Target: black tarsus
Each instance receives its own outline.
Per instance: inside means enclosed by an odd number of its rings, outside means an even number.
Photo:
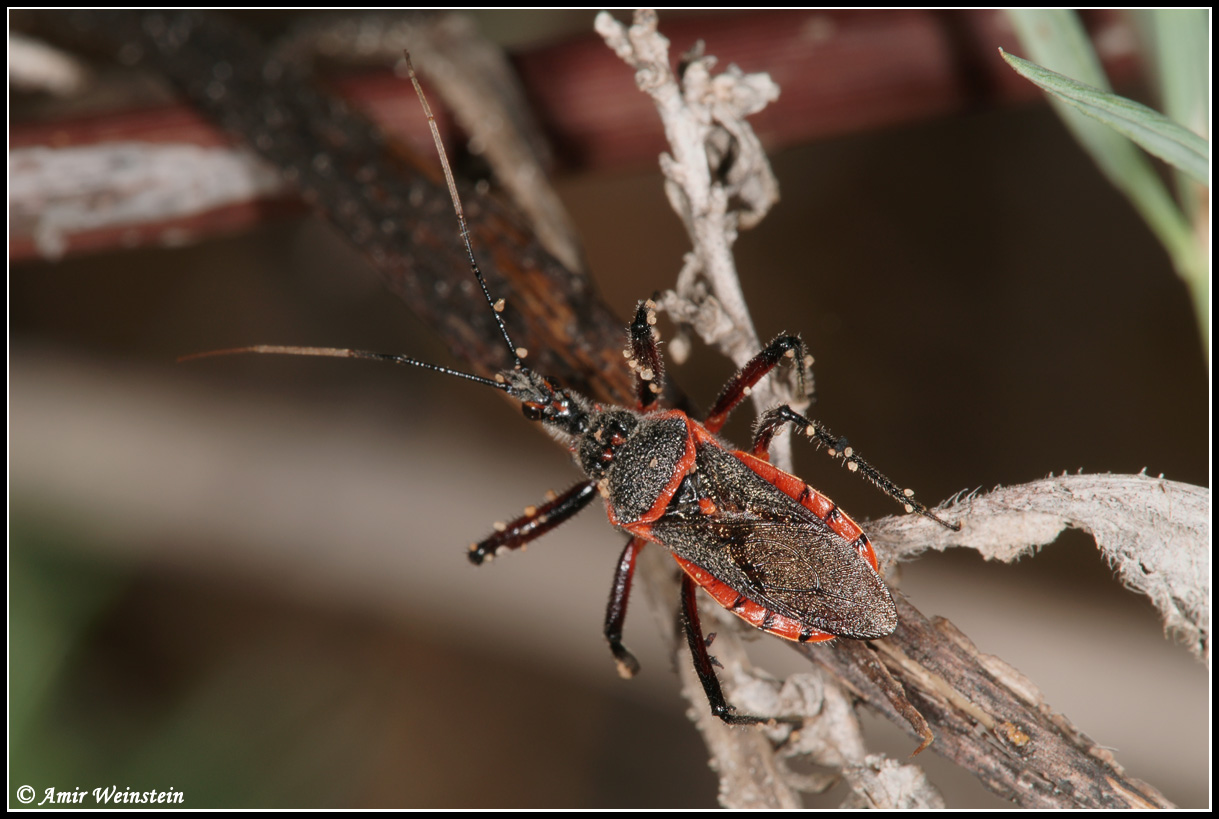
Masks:
[[[648,411],[656,402],[663,389],[663,359],[659,351],[654,330],[656,305],[652,298],[639,303],[634,320],[629,326],[630,344],[630,357],[628,361],[635,375],[638,406],[639,411]]]
[[[623,630],[636,561],[639,552],[646,543],[642,538],[633,537],[627,543],[619,559],[607,605],[604,632],[618,667],[619,674],[624,678],[633,677],[639,670],[640,666],[637,659],[622,643]]]
[[[792,424],[796,431],[814,439],[817,445],[826,447],[834,457],[842,457],[851,469],[858,472],[887,495],[907,507],[908,511],[918,513],[955,532],[961,530],[961,523],[949,523],[933,513],[923,504],[915,499],[912,491],[902,489],[855,453],[844,438],[835,436],[823,426],[812,421],[796,412],[787,404],[766,411],[759,420],[755,430],[753,454],[765,453],[774,434],[785,424]]]

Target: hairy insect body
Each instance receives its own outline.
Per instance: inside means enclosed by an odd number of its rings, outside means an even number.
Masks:
[[[579,459],[583,468],[592,476],[602,475],[607,511],[611,523],[633,534],[640,534],[666,511],[683,478],[691,468],[692,440],[687,426],[688,420],[681,412],[667,412],[648,416],[638,415],[634,429],[615,447],[601,448],[601,442],[593,441],[591,447],[582,446]],[[618,410],[612,414],[612,436],[620,436],[626,411]],[[585,457],[586,450],[592,450],[596,460]]]
[[[832,639],[835,635],[868,640],[887,636],[897,625],[897,614],[891,595],[878,573],[875,555],[866,536],[853,521],[807,484],[748,453],[730,450],[702,425],[677,410],[639,412],[620,407],[603,408],[522,368],[501,374],[528,417],[538,420],[566,439],[577,464],[603,496],[610,522],[633,537],[669,547],[684,571],[719,602],[752,625],[785,638],[802,642]]]

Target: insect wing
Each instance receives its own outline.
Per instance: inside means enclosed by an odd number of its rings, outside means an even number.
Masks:
[[[667,513],[652,526],[653,537],[750,601],[822,632],[859,639],[873,639],[889,635],[897,625],[897,613],[887,586],[854,545],[835,532],[826,521],[758,475],[730,453],[714,445],[700,445],[695,475],[688,480]]]
[[[829,634],[860,639],[874,639],[888,635],[897,625],[896,609],[886,586],[863,557],[821,522],[764,520],[745,514],[723,513],[657,528],[664,533],[666,545],[748,599],[775,612]]]

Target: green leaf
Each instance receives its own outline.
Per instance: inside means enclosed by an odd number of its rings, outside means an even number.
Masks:
[[[1134,101],[1087,85],[1000,50],[1003,58],[1021,75],[1065,103],[1121,133],[1149,152],[1185,172],[1199,182],[1208,183],[1209,151],[1208,141],[1151,109]]]
[[[1156,78],[1162,109],[1165,115],[1204,137],[1208,137],[1210,78],[1209,64],[1210,42],[1210,16],[1207,8],[1197,9],[1155,9],[1139,12],[1134,19],[1141,24],[1142,38],[1150,46],[1148,56]]]
[[[1189,221],[1146,156],[1125,136],[1080,109],[1076,102],[1050,93],[1049,100],[1064,123],[1109,179],[1127,197],[1167,251],[1178,274],[1189,286],[1205,347],[1209,352],[1209,247],[1206,217],[1200,226]],[[1023,46],[1036,63],[1092,87],[1094,94],[1111,90],[1099,59],[1077,15],[1069,10],[1043,10],[1025,9],[1006,11]],[[1182,36],[1182,30],[1197,24],[1196,18],[1161,17],[1178,13],[1158,10],[1147,13],[1154,16],[1156,28],[1167,22],[1171,32],[1163,31],[1156,39],[1161,49],[1178,51],[1184,43],[1164,39]],[[1205,48],[1189,47],[1190,57],[1179,57],[1196,61],[1200,53],[1204,62],[1189,69],[1191,76],[1200,72],[1209,79]],[[1204,184],[1191,183],[1190,187],[1205,191]],[[1206,198],[1196,212],[1206,213]],[[1193,116],[1185,121],[1195,123]],[[1190,195],[1201,195],[1190,189]]]

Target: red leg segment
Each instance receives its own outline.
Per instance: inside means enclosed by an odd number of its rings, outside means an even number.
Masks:
[[[748,394],[750,389],[785,358],[794,358],[796,362],[801,389],[804,389],[807,354],[807,349],[801,339],[795,336],[780,336],[773,340],[737,373],[724,387],[703,424],[713,434],[722,428],[731,412]]]

